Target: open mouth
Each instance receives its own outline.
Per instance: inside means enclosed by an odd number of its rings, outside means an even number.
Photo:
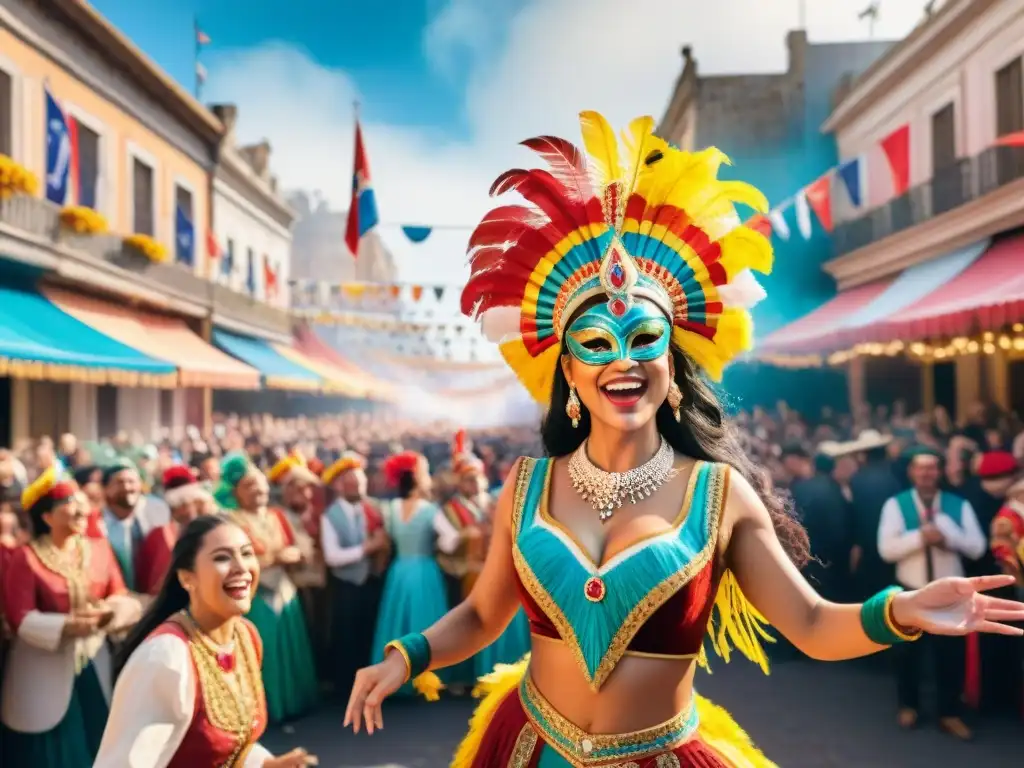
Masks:
[[[224,590],[233,600],[240,601],[250,598],[252,581],[248,578],[244,579],[234,580],[225,583]]]
[[[613,379],[600,387],[601,391],[612,404],[620,408],[628,408],[634,406],[642,399],[648,388],[647,382],[643,379],[632,377]]]

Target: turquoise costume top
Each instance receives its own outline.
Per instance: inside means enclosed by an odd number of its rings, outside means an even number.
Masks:
[[[386,505],[383,511],[383,519],[386,532],[393,541],[396,558],[421,557],[433,558],[437,536],[435,529],[435,518],[443,513],[434,503],[422,502],[408,520],[402,520],[401,511],[401,501],[393,500]]]
[[[727,497],[730,467],[698,461],[692,470],[683,503],[670,528],[659,535],[643,537],[603,563],[594,563],[570,531],[553,518],[548,508],[553,461],[525,459],[520,472],[513,515],[514,559],[520,592],[534,634],[564,641],[571,649],[592,689],[600,688],[623,656],[630,653],[677,658],[701,658],[702,642],[724,575],[715,558],[720,518]],[[729,617],[746,616],[748,627],[764,622],[748,604],[740,610],[742,596],[732,579],[718,600],[724,631],[736,642]],[[764,652],[754,638],[740,646],[743,652],[761,663]],[[754,655],[748,654],[747,643],[756,647]],[[757,626],[763,638],[769,637]]]

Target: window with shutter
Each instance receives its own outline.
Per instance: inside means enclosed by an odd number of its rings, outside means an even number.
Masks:
[[[956,147],[955,112],[955,104],[950,102],[932,116],[932,151],[933,173],[944,169],[954,164],[957,158]]]
[[[996,103],[996,130],[997,138],[1024,130],[1024,57],[1019,57],[995,73]]]
[[[136,157],[133,161],[133,229],[134,233],[147,235],[151,237],[155,236],[154,211],[155,207],[154,194],[154,173],[152,167]]]
[[[0,154],[13,156],[13,82],[10,74],[0,69]]]
[[[89,208],[96,209],[98,204],[98,194],[101,163],[100,155],[101,151],[100,138],[98,134],[79,121],[77,126],[78,142],[78,204]]]

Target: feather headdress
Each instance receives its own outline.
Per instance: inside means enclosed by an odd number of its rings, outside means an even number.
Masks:
[[[563,330],[575,310],[595,296],[606,295],[613,314],[623,315],[636,298],[645,298],[659,306],[674,322],[672,340],[713,378],[719,380],[727,362],[753,345],[749,308],[765,295],[750,270],[768,274],[772,264],[771,244],[762,234],[740,225],[733,205],[740,202],[762,213],[768,209],[766,198],[748,183],[718,179],[718,169],[729,160],[714,147],[697,153],[681,152],[653,134],[653,118],[637,118],[626,128],[621,145],[606,119],[594,111],[579,115],[586,154],[566,140],[545,136],[522,142],[548,162],[549,170],[510,169],[492,184],[492,196],[516,190],[530,205],[504,205],[488,213],[470,236],[469,246],[471,277],[462,294],[462,312],[481,320],[487,337],[499,342],[503,357],[538,402],[549,403]]]

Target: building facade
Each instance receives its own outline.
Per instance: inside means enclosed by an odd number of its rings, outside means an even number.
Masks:
[[[180,434],[186,424],[198,424],[209,417],[212,387],[258,388],[259,375],[210,346],[214,323],[251,336],[281,341],[291,339],[287,295],[290,211],[270,192],[269,180],[246,168],[242,152],[225,143],[225,127],[87,4],[71,0],[12,0],[0,6],[0,154],[40,181],[35,195],[24,191],[0,200],[0,286],[13,297],[48,314],[65,329],[65,339],[45,337],[46,328],[25,326],[10,343],[11,354],[0,352],[0,444],[38,436],[70,430],[84,438],[112,435],[116,431],[137,432],[152,440],[167,430]],[[267,221],[261,248],[278,273],[282,290],[268,302],[265,281],[259,284],[256,298],[210,280],[221,272],[218,249],[211,247],[218,190],[255,221]],[[154,348],[156,338],[179,341],[164,345],[205,361],[194,376]],[[53,167],[66,161],[71,169],[62,195],[53,195]],[[102,216],[105,227],[84,226],[92,210]],[[54,139],[55,115],[66,123],[60,142]],[[106,345],[107,357],[92,356],[88,344]],[[30,340],[36,357],[17,357]],[[12,330],[17,317],[2,320]]]
[[[782,334],[789,345],[833,354],[832,361],[846,360],[854,402],[883,402],[899,394],[923,409],[939,404],[963,414],[977,401],[1024,408],[1024,325],[1024,283],[1014,283],[1024,271],[1024,19],[1024,0],[951,0],[844,88],[822,131],[834,137],[841,162],[860,162],[864,192],[859,207],[833,189],[833,252],[824,267],[841,289],[835,301],[800,321],[799,333]],[[898,172],[882,142],[899,132],[904,136],[905,168]],[[893,378],[912,380],[914,393],[892,389]],[[896,180],[905,169],[906,183]]]
[[[220,258],[211,275],[212,279],[236,291],[247,293],[268,304],[286,309],[289,304],[288,286],[291,274],[292,230],[295,214],[278,191],[277,181],[270,171],[271,147],[267,140],[252,146],[236,145],[234,129],[237,119],[237,108],[233,105],[216,105],[211,109],[224,126],[225,134],[213,183],[214,235]]]

